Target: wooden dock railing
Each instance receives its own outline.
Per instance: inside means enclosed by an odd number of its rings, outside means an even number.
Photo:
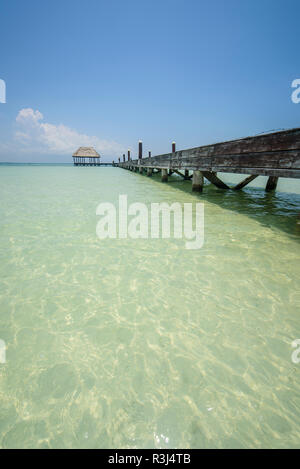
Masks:
[[[139,142],[139,158],[132,161],[129,151],[127,162],[124,154],[123,161],[119,160],[114,166],[143,173],[147,169],[147,175],[151,176],[154,170],[161,172],[162,181],[167,183],[169,174],[176,173],[186,179],[193,179],[193,190],[202,191],[204,177],[221,189],[230,189],[217,175],[218,172],[248,174],[247,178],[233,188],[239,190],[260,175],[269,176],[266,190],[275,190],[279,177],[292,178],[300,178],[300,128],[288,130],[250,137],[183,150],[176,151],[175,141],[172,145],[172,153],[142,158],[142,141]],[[193,175],[188,174],[193,170]]]

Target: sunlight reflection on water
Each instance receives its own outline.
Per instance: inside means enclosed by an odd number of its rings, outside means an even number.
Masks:
[[[172,179],[169,184],[114,168],[32,167],[0,167],[1,207],[0,257],[0,337],[7,345],[7,363],[0,366],[0,447],[113,448],[298,447],[300,435],[300,365],[291,363],[292,341],[300,337],[299,252],[300,229],[297,225],[300,203],[300,195],[277,193],[273,195],[256,188],[249,188],[239,193],[224,192],[207,185],[202,195],[191,194],[189,182]],[[99,240],[96,236],[96,206],[103,201],[117,202],[119,193],[127,193],[131,202],[192,202],[197,200],[205,202],[205,245],[200,251],[187,251],[182,240]]]

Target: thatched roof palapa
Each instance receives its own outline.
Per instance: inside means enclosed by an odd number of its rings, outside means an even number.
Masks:
[[[73,155],[73,157],[78,157],[95,158],[100,158],[100,156],[93,147],[80,147]]]

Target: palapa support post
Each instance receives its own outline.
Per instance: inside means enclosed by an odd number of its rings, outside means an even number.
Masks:
[[[152,168],[147,168],[147,176],[150,177],[152,176],[152,172],[153,172]]]
[[[268,192],[275,190],[276,190],[277,185],[278,181],[278,177],[272,176],[271,175],[268,179],[265,190]]]
[[[202,172],[194,169],[193,174],[192,187],[192,191],[197,192],[202,192],[203,190],[203,186],[204,180]]]
[[[161,181],[164,182],[168,182],[168,170],[166,169],[161,169]]]

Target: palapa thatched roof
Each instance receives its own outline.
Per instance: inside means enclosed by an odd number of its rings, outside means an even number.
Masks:
[[[100,156],[93,147],[80,147],[73,155],[73,157],[80,157],[95,158],[99,158]]]

